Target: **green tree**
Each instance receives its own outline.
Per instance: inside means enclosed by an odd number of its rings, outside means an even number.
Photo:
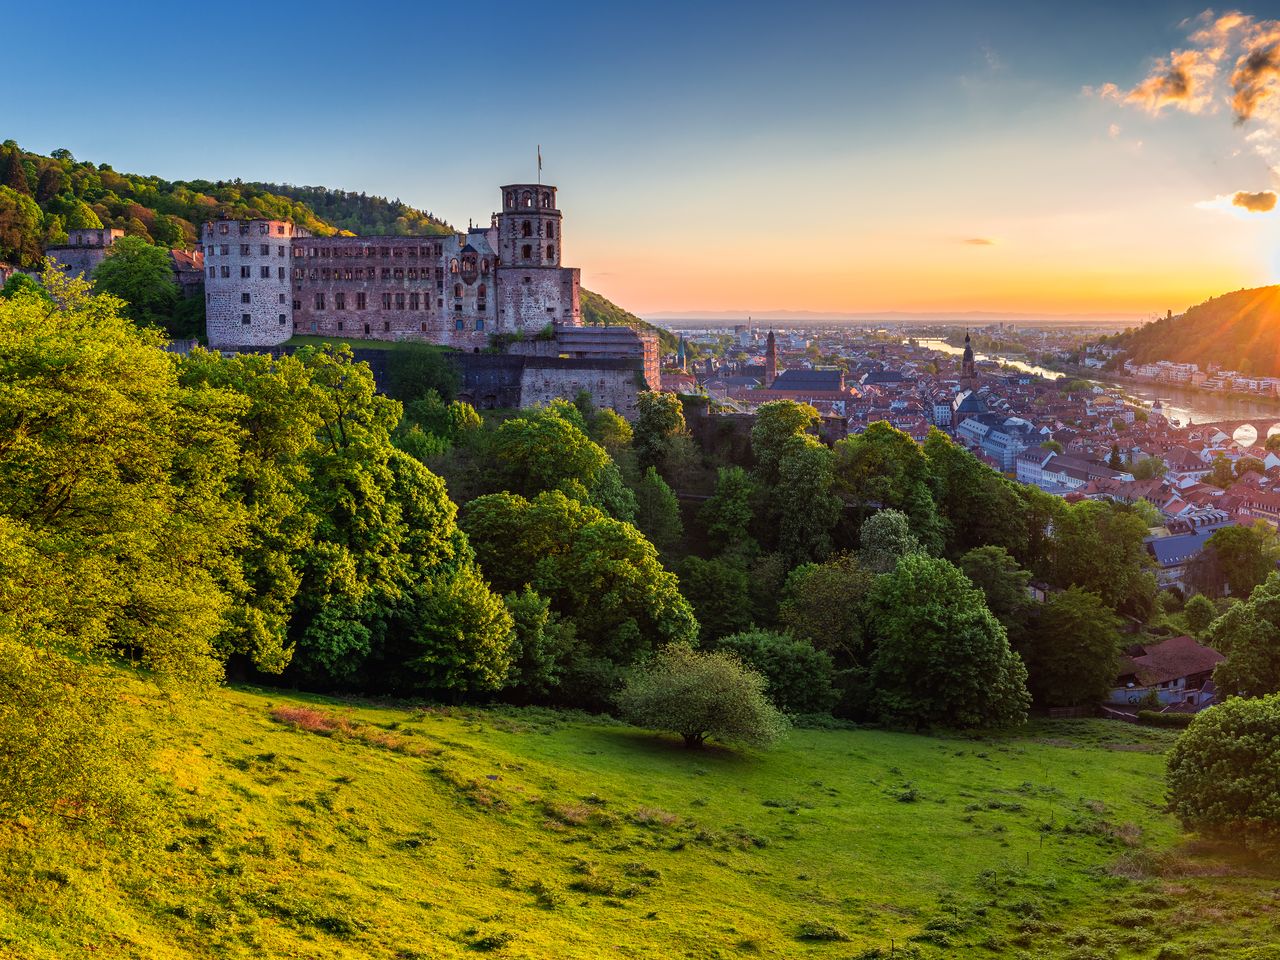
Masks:
[[[612,456],[616,457],[622,451],[630,448],[633,441],[633,431],[631,425],[615,411],[609,408],[603,408],[594,411],[588,422],[590,436]]]
[[[398,349],[388,354],[388,378],[387,391],[393,397],[407,404],[426,397],[432,391],[445,402],[453,400],[458,391],[460,383],[460,372],[450,359],[447,351],[429,344],[401,344]]]
[[[1052,577],[1055,584],[1062,587],[1077,586],[1099,594],[1110,607],[1134,609],[1150,603],[1154,595],[1154,582],[1147,572],[1150,562],[1143,543],[1148,530],[1140,516],[1100,501],[1083,501],[1063,509],[1057,520],[1052,544]]]
[[[648,467],[634,489],[636,501],[635,524],[662,554],[668,553],[678,545],[683,535],[683,528],[679,504],[672,490],[653,467]]]
[[[652,467],[667,475],[667,459],[673,439],[688,433],[682,406],[678,397],[673,393],[644,391],[637,396],[637,418],[633,427],[633,446],[636,452],[637,464],[641,470]]]
[[[1118,446],[1116,444],[1112,444],[1107,463],[1108,467],[1113,470],[1119,471],[1123,469],[1123,463]]]
[[[768,747],[785,735],[788,721],[765,696],[766,678],[745,666],[735,655],[722,651],[703,652],[686,645],[674,644],[660,649],[650,662],[629,677],[617,700],[621,715],[634,725],[678,733],[688,748],[701,748],[708,737],[725,743]]]
[[[1280,554],[1280,544],[1273,529],[1264,522],[1260,521],[1249,527],[1231,526],[1218,529],[1206,541],[1204,550],[1214,552],[1231,595],[1244,599],[1276,569],[1277,558]]]
[[[3,166],[3,173],[0,177],[0,183],[20,194],[30,195],[32,191],[24,167],[20,151],[15,147],[7,151]]]
[[[1148,528],[1160,526],[1163,518],[1157,507],[1146,498],[1140,498],[1129,506],[1133,513],[1141,519]]]
[[[464,563],[425,579],[414,592],[412,614],[404,620],[405,634],[404,642],[409,648],[404,664],[414,675],[416,687],[430,692],[473,693],[496,691],[506,684],[512,664],[513,618],[503,600],[491,592],[474,564]]]
[[[574,629],[550,609],[550,602],[529,587],[508,593],[504,599],[512,618],[514,631],[511,652],[512,664],[507,687],[523,699],[540,698],[552,694],[560,684],[567,663],[572,656],[576,640]]]
[[[874,573],[886,573],[894,569],[899,559],[908,554],[925,552],[913,532],[906,514],[894,509],[882,509],[871,516],[862,525],[859,541],[859,560],[863,567]]]
[[[794,563],[824,559],[832,549],[831,530],[840,518],[841,500],[832,492],[834,483],[834,457],[831,450],[810,436],[800,434],[793,437],[785,446],[779,460],[775,497],[779,505],[778,542],[779,550]]]
[[[778,482],[781,461],[789,443],[796,437],[814,432],[822,419],[812,406],[788,400],[766,402],[757,410],[751,433],[751,443],[756,475],[764,485],[771,486]]]
[[[839,700],[840,693],[835,683],[835,668],[830,654],[817,649],[808,641],[783,633],[753,629],[722,637],[716,645],[718,649],[733,653],[747,666],[761,674],[766,680],[765,693],[778,709],[789,714],[827,714]]]
[[[74,200],[64,217],[64,222],[66,230],[95,229],[103,229],[104,225],[101,220],[91,207],[82,200]]]
[[[1052,439],[1044,440],[1040,445],[1040,449],[1060,455],[1064,453],[1064,449],[1062,445],[1059,441]]]
[[[1248,456],[1243,456],[1236,461],[1234,468],[1236,478],[1241,478],[1247,473],[1252,472],[1260,474],[1264,474],[1266,468],[1262,461],[1254,457]]]
[[[982,591],[988,607],[1005,628],[1012,644],[1017,649],[1022,640],[1028,621],[1037,606],[1028,591],[1031,575],[1001,546],[986,546],[972,549],[961,557],[959,565],[970,581]]]
[[[1230,486],[1235,477],[1231,461],[1221,454],[1216,454],[1213,459],[1211,471],[1206,478],[1207,482],[1224,489]]]
[[[1265,449],[1270,452],[1275,452],[1280,450],[1280,433],[1275,433],[1267,436],[1265,442]]]
[[[1012,725],[1024,722],[1030,699],[1026,689],[1026,670],[1020,658],[1010,649],[1005,631],[987,608],[981,594],[953,564],[917,553],[902,557],[894,571],[879,578],[871,592],[869,624],[875,635],[870,670],[873,709],[887,722],[920,728],[935,725],[957,728]]]
[[[1189,632],[1196,637],[1204,637],[1210,625],[1217,616],[1217,611],[1212,601],[1202,594],[1195,594],[1186,603],[1183,610]]]
[[[41,253],[40,244],[41,210],[31,197],[0,184],[0,261],[11,262],[23,267],[35,267],[40,263]]]
[[[0,289],[0,299],[11,299],[23,295],[30,295],[42,298],[46,303],[51,301],[48,294],[40,284],[30,276],[24,273],[14,273]]]
[[[1264,583],[1255,588],[1248,599],[1234,604],[1209,626],[1209,644],[1227,658],[1214,670],[1214,682],[1223,694],[1255,697],[1280,692],[1280,573],[1272,572]]]
[[[1133,464],[1130,471],[1136,480],[1146,480],[1163,476],[1167,469],[1162,457],[1148,456],[1140,459]]]
[[[1053,594],[1046,600],[1033,627],[1026,633],[1022,651],[1029,677],[1028,685],[1036,701],[1046,706],[1072,706],[1101,700],[1114,685],[1119,672],[1120,637],[1118,631],[1119,622],[1114,613],[1097,594],[1074,586],[1065,591]]]
[[[93,272],[92,280],[96,291],[117,297],[126,303],[125,313],[137,323],[168,330],[179,296],[179,289],[175,279],[168,251],[149,244],[136,237],[124,237],[111,246],[106,257]]]
[[[818,649],[831,653],[839,666],[846,667],[864,663],[866,651],[866,600],[874,580],[874,575],[851,554],[839,554],[820,564],[812,563],[796,567],[787,577],[779,612],[780,622],[794,635],[809,642]]]
[[[1270,842],[1280,835],[1280,752],[1275,748],[1280,739],[1280,694],[1252,700],[1234,698],[1198,715],[1175,744],[1169,756],[1167,771],[1169,806],[1185,827],[1226,839]]]
[[[749,473],[740,467],[719,467],[714,493],[701,509],[699,518],[706,531],[708,541],[712,548],[722,553],[747,558],[753,556],[759,547],[750,534],[753,513],[751,503],[755,488]]]
[[[699,624],[701,643],[707,645],[728,634],[747,629],[753,622],[747,571],[738,562],[721,558],[705,559],[695,556],[684,558],[679,568],[680,591],[691,606]]]
[[[882,420],[869,425],[864,432],[839,441],[835,446],[837,491],[853,505],[858,517],[864,520],[876,511],[888,508],[902,511],[909,519],[912,531],[927,551],[940,552],[944,545],[944,535],[933,497],[929,459],[911,437]]]
[[[1037,512],[1028,508],[1023,489],[983,464],[971,453],[935,428],[930,430],[924,448],[946,552],[953,557],[973,548],[988,545],[1002,546],[1018,560],[1030,564],[1031,524]],[[927,510],[907,511],[915,525],[917,516],[923,516],[926,524],[931,524]]]

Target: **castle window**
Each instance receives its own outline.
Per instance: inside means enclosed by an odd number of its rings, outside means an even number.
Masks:
[[[526,190],[521,193],[521,207],[530,208],[533,206],[533,198],[531,192]]]
[[[391,273],[391,269],[384,266],[381,270],[381,279],[390,279]]]
[[[437,292],[443,292],[444,284],[443,280],[437,280]]]
[[[278,314],[278,321],[280,325],[286,325],[286,314]]]
[[[487,285],[483,283],[478,285],[477,292],[477,298],[481,300],[485,300],[487,293]]]
[[[371,329],[370,324],[366,323],[364,326],[364,332],[366,335],[370,333]]]
[[[283,305],[286,301],[285,294],[280,293],[278,297],[278,302]]]
[[[417,268],[408,268],[408,280],[417,280]]]
[[[384,321],[383,328],[384,332],[390,332],[390,323]]]
[[[514,191],[508,191],[506,195],[506,203],[508,207],[513,207],[515,204],[515,196]]]
[[[321,279],[326,280],[330,279],[330,269],[326,267],[321,269]]]
[[[450,260],[450,272],[456,274],[459,270],[459,264],[458,259],[454,258]]]
[[[382,258],[388,258],[390,255],[390,247],[381,247],[380,250]]]
[[[260,244],[260,255],[265,256],[270,256],[270,244]]]
[[[382,307],[385,311],[391,309],[391,293],[384,293],[382,296]]]
[[[489,271],[489,262],[487,258],[482,259],[481,271],[483,275],[488,275]]]
[[[248,236],[250,227],[248,223],[240,223],[239,226],[239,234],[243,236]]]
[[[318,275],[317,269],[313,267],[310,271],[309,276],[310,280],[316,280]]]
[[[345,310],[345,294],[342,292],[336,292],[334,299],[334,304],[335,310]]]
[[[356,268],[354,272],[355,278],[357,280],[362,280],[364,276],[364,272],[363,268]]]
[[[405,293],[397,293],[395,296],[395,305],[396,309],[401,311],[405,309]]]
[[[522,246],[522,257],[525,259],[530,259],[532,256],[532,246],[527,244]]]
[[[277,255],[280,257],[285,257],[285,253],[286,247],[280,244],[277,248]]]
[[[454,298],[461,298],[463,295],[463,286],[460,284],[454,284]]]
[[[229,244],[220,244],[220,255],[225,256],[229,255]]]
[[[271,268],[268,266],[262,266],[260,269],[260,274],[261,278],[269,279],[271,276]]]
[[[277,276],[279,280],[284,280],[286,275],[284,266],[277,268]]]
[[[300,311],[302,307],[302,304],[300,300],[293,300],[293,309],[296,311]]]
[[[278,235],[285,235],[285,226],[282,224],[276,226],[276,231]]]
[[[251,298],[249,292],[242,292],[241,297],[241,303],[250,303]]]
[[[548,245],[546,255],[549,260],[554,260],[555,256],[555,250],[554,245]]]
[[[246,256],[250,255],[250,244],[240,244],[240,253],[242,256]]]
[[[464,321],[461,319],[457,319],[455,322],[455,331],[462,331],[465,329],[464,325]]]
[[[419,310],[420,296],[417,292],[410,294],[409,302],[411,310]]]
[[[362,310],[366,309],[366,295],[363,291],[356,294],[356,310]]]
[[[322,291],[321,293],[316,293],[314,301],[316,310],[325,310],[325,295]]]
[[[241,321],[242,325],[249,325],[251,321],[251,316],[247,313],[243,313],[241,316]]]
[[[427,332],[427,323],[423,321],[420,325],[421,332]]]
[[[229,225],[224,222],[219,225],[220,229],[219,230],[220,233],[226,235],[229,231]],[[224,253],[226,252],[224,248]]]
[[[404,268],[395,268],[393,274],[394,278],[398,280],[403,280],[405,275]]]
[[[475,330],[484,330],[484,322],[483,318],[478,318],[475,322]]]
[[[521,231],[521,237],[532,237],[532,225],[530,221],[526,220],[522,222]]]
[[[546,235],[549,239],[554,238],[555,232],[555,227],[553,223],[546,223]]]
[[[251,271],[250,267],[246,265],[242,265],[240,269],[240,277],[246,279],[251,277]]]
[[[216,269],[213,265],[208,268],[208,276],[213,279],[216,275]]]
[[[311,321],[309,325],[309,329],[314,333],[317,329],[317,321]]]
[[[550,193],[545,190],[542,194],[542,208],[551,208],[551,204]]]
[[[269,223],[263,223],[259,225],[260,233],[265,235],[269,233],[270,225]]]
[[[343,331],[344,327],[343,321],[337,321],[336,327],[339,332]]]

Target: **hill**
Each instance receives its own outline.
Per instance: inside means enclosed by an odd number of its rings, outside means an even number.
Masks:
[[[1127,356],[1141,362],[1164,360],[1182,363],[1195,362],[1204,370],[1210,363],[1251,376],[1280,376],[1280,286],[1268,286],[1225,294],[1191,308],[1181,315],[1163,319],[1129,331],[1107,341],[1124,349]]]
[[[581,309],[583,322],[587,324],[618,325],[626,325],[653,333],[658,336],[663,349],[667,351],[674,351],[678,343],[678,336],[667,329],[652,324],[618,306],[599,294],[581,289]]]
[[[1061,721],[998,737],[939,738],[869,730],[799,730],[778,750],[752,758],[715,749],[698,752],[601,718],[531,709],[398,708],[249,689],[223,689],[176,716],[170,701],[137,683],[132,736],[154,739],[159,753],[152,789],[165,822],[133,844],[97,834],[70,818],[52,834],[0,821],[8,851],[0,869],[0,956],[26,958],[424,958],[493,955],[516,958],[805,956],[875,958],[913,958],[1143,958],[1242,957],[1245,946],[1267,943],[1276,908],[1274,869],[1254,874],[1205,850],[1180,850],[1178,829],[1162,809],[1164,732],[1095,721]]]

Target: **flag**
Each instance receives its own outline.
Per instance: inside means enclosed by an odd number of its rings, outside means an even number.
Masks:
[[[540,143],[537,147],[537,162],[538,172],[541,173],[542,169],[542,161],[540,149]]]

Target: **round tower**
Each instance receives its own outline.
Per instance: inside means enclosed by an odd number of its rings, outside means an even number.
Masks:
[[[503,201],[502,212],[497,216],[499,232],[499,255],[504,265],[510,267],[559,267],[561,263],[562,236],[561,231],[562,215],[556,204],[556,187],[544,184],[514,184],[501,187]]]
[[[291,282],[292,239],[309,234],[287,221],[261,220],[218,220],[204,223],[202,232],[205,260],[206,328],[211,347],[255,347],[279,345],[293,336]]]

